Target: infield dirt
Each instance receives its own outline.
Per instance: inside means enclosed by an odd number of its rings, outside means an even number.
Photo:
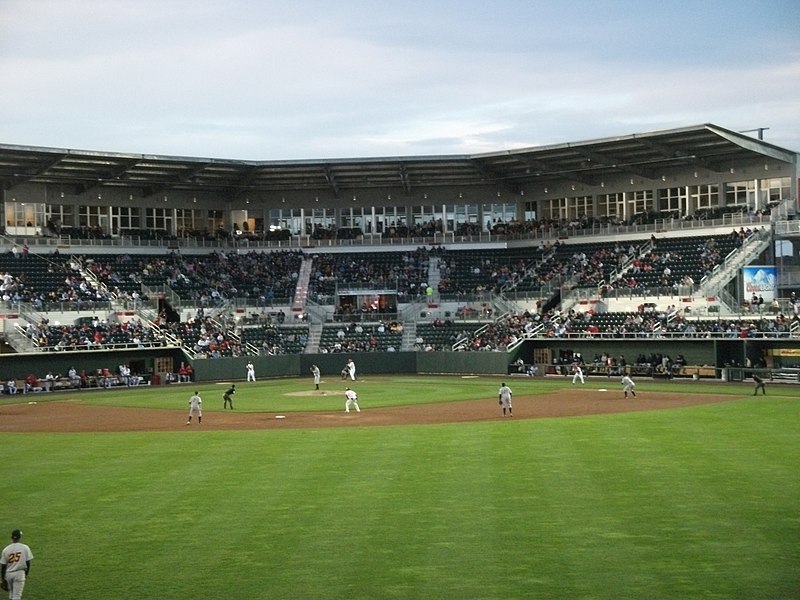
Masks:
[[[364,404],[361,412],[345,414],[342,405],[341,410],[306,412],[269,412],[204,411],[202,426],[194,420],[190,426],[186,425],[187,411],[181,410],[96,406],[75,400],[0,405],[0,432],[99,432],[205,430],[240,430],[383,426],[491,421],[504,419],[496,399],[489,399],[372,409]],[[513,403],[513,419],[535,419],[667,409],[729,401],[737,397],[729,395],[654,393],[641,392],[636,398],[625,399],[620,391],[601,391],[593,389],[578,388],[561,390],[547,394],[515,397]]]

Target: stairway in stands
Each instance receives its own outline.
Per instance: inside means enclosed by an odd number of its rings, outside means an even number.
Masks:
[[[323,325],[322,321],[312,320],[309,325],[308,339],[304,351],[305,354],[315,354],[319,352],[321,337],[322,335]]]
[[[414,351],[415,342],[417,335],[417,320],[412,318],[403,322],[403,334],[400,351]]]
[[[292,305],[292,310],[293,314],[298,315],[304,311],[308,297],[308,291],[313,261],[313,257],[305,256],[298,274],[298,278],[295,289],[295,293]]]
[[[438,298],[438,288],[441,278],[440,257],[432,255],[429,257],[428,274],[428,286],[433,288],[434,292],[434,298]]]
[[[743,267],[756,261],[770,246],[774,242],[770,230],[756,230],[741,246],[727,256],[724,262],[716,266],[712,273],[701,280],[699,288],[701,294],[707,296],[717,296],[721,304],[726,304],[727,312],[736,313],[740,310],[734,298],[724,289],[738,275]]]

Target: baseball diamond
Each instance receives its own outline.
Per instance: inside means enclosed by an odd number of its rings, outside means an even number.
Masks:
[[[331,410],[289,413],[284,420],[276,421],[274,413],[237,413],[228,411],[205,416],[204,430],[236,430],[338,427],[358,427],[491,421],[496,420],[498,415],[484,399],[476,400],[363,410],[358,420],[344,420],[339,413]],[[94,406],[73,400],[61,402],[57,401],[33,405],[19,404],[0,406],[0,432],[56,432],[173,431],[181,429],[183,419],[175,417],[170,410],[142,408]],[[653,392],[626,399],[617,394],[598,392],[593,396],[582,390],[564,389],[539,395],[515,397],[515,419],[528,419],[615,413],[664,409],[730,401],[733,396],[718,394],[696,394]],[[183,417],[185,411],[174,411]]]

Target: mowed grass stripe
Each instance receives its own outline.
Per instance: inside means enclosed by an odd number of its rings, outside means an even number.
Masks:
[[[761,399],[650,413],[478,424],[337,430],[65,435],[2,435],[0,439],[19,459],[2,492],[8,527],[23,526],[38,558],[28,592],[36,597],[171,598],[321,598],[698,597],[790,597],[797,590],[800,438],[797,401]],[[82,554],[81,565],[63,558],[78,547]],[[63,581],[79,581],[80,589],[65,589]]]

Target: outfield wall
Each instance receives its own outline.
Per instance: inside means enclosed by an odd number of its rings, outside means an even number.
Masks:
[[[490,374],[507,373],[509,354],[504,352],[431,352],[425,353],[409,352],[309,354],[247,357],[223,359],[205,359],[192,361],[196,379],[200,381],[245,379],[247,362],[252,361],[258,378],[269,378],[309,374],[312,364],[319,366],[322,376],[339,376],[347,359],[352,358],[356,365],[356,375],[401,373],[408,374],[423,373],[427,374],[440,373]]]

